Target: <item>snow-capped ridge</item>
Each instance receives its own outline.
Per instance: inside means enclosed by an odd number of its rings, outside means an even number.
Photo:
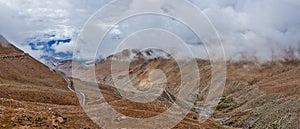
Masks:
[[[169,54],[162,50],[158,49],[146,49],[148,50],[144,50],[137,52],[135,57],[133,58],[135,59],[139,59],[141,58],[146,60],[150,60],[158,58],[168,59],[170,58],[170,54]]]
[[[126,49],[121,52],[115,54],[108,57],[106,58],[108,59],[112,58],[114,60],[134,61],[137,60],[151,60],[159,58],[168,59],[170,59],[171,55],[162,50],[158,49],[150,49],[144,50],[130,49]]]

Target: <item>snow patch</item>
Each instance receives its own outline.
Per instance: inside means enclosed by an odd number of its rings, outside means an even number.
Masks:
[[[111,59],[121,61],[128,61],[145,60],[151,60],[159,58],[168,59],[170,59],[170,54],[169,54],[164,51],[159,49],[155,49],[139,50],[134,49],[130,50],[126,49],[121,52],[117,53],[112,56],[107,57],[109,58],[114,57]]]

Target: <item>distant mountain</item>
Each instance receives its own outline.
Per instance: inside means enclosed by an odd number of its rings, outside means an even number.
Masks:
[[[162,50],[158,49],[148,49],[144,50],[130,49],[126,49],[122,51],[114,54],[115,55],[108,56],[107,59],[113,58],[118,58],[120,60],[127,60],[131,61],[138,60],[151,60],[161,58],[166,59],[170,59],[171,57],[171,55],[167,53]]]
[[[66,60],[68,61],[64,61],[61,63],[56,65],[54,69],[63,73],[67,76],[70,77],[76,77],[76,75],[80,74],[80,73],[85,71],[89,68],[80,62],[78,61]]]

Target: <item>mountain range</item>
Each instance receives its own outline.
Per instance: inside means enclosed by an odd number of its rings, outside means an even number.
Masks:
[[[217,128],[227,128],[231,127],[242,128],[253,128],[257,129],[264,128],[300,128],[300,95],[300,66],[298,61],[292,61],[267,63],[261,64],[253,62],[227,62],[227,75],[225,89],[222,97],[214,113],[210,117],[209,122],[198,125],[194,125],[199,117],[195,114],[200,113],[196,110],[191,110],[189,115],[184,119],[195,123],[191,127],[183,121],[175,127],[184,128]],[[134,103],[129,108],[138,114],[144,114],[139,117],[143,118],[149,115],[143,110],[158,112],[164,111],[164,109],[159,109],[159,107],[168,107],[168,103],[173,105],[176,98],[181,82],[181,75],[180,69],[177,63],[173,58],[164,56],[153,58],[156,54],[151,55],[154,51],[149,50],[145,51],[131,50],[125,50],[114,55],[118,57],[132,57],[128,71],[131,83],[137,90],[147,90],[153,84],[148,80],[152,70],[161,69],[166,75],[167,82],[165,92],[159,96],[162,98],[152,103],[142,105]],[[115,58],[111,56],[101,62],[95,65],[95,67],[81,73],[78,77],[84,80],[92,79],[95,73],[96,79],[100,89],[106,89],[110,86],[112,96],[117,96],[112,103],[115,109],[131,117],[133,112],[128,112],[128,110],[121,110],[127,105],[132,102],[118,98],[123,91],[118,91],[112,87],[116,86],[111,73],[112,62]],[[201,83],[198,87],[201,89],[194,105],[196,107],[204,107],[204,106],[211,82],[211,72],[212,68],[209,61],[197,59],[198,66],[200,70],[200,77]],[[89,102],[90,105],[99,104],[101,100]],[[161,106],[150,105],[156,102],[163,102]],[[186,107],[186,103],[177,103],[179,106]],[[92,98],[94,92],[87,90]],[[126,76],[120,76],[121,79]],[[114,104],[114,101],[119,102]],[[112,99],[110,96],[108,100]]]
[[[141,118],[148,118],[162,113],[168,109],[171,105],[175,104],[183,108],[187,107],[189,103],[184,100],[180,100],[180,103],[175,103],[181,83],[181,74],[180,69],[176,61],[167,54],[159,50],[125,50],[115,55],[120,56],[129,57],[130,65],[128,71],[129,78],[135,88],[141,91],[154,88],[149,79],[152,70],[160,69],[164,73],[167,80],[165,90],[160,95],[155,95],[157,99],[149,103],[137,103],[124,98],[121,94],[125,94],[139,98],[140,97],[124,90],[117,90],[113,81],[111,67],[115,56],[110,56],[92,66],[87,66],[75,61],[63,61],[50,68],[36,60],[11,44],[1,36],[0,41],[0,124],[0,128],[106,128],[110,125],[121,127],[126,126],[123,122],[129,121],[128,117]],[[203,107],[210,87],[212,66],[208,60],[197,59],[201,82],[199,86],[200,91],[196,98],[196,102],[191,105],[198,108],[190,108],[188,115],[179,123],[173,128],[252,128],[256,129],[265,128],[300,128],[300,84],[300,66],[298,61],[274,62],[261,64],[253,62],[227,62],[227,75],[225,89],[222,97],[214,113],[210,115],[208,120],[203,123],[199,123],[199,108]],[[97,110],[109,111],[109,109],[100,109],[104,103],[108,103],[113,109],[119,112],[119,114],[111,114],[107,119],[111,122],[100,127],[99,118],[104,116],[98,116]],[[80,92],[84,94],[85,101],[81,107],[79,101],[81,97],[78,93]],[[154,123],[146,123],[145,126],[150,128]],[[176,118],[176,115],[170,113],[170,119]],[[98,84],[92,83],[94,75]],[[148,95],[142,97],[148,98],[154,96]],[[103,96],[99,96],[99,90]],[[70,88],[69,82],[73,84]],[[75,89],[77,93],[71,92]],[[155,126],[159,126],[158,122]]]

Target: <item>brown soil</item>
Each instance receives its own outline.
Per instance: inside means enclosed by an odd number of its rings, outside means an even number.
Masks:
[[[212,117],[212,121],[216,121],[226,127],[251,128],[300,128],[300,108],[299,84],[300,66],[298,62],[282,62],[262,64],[249,63],[228,63],[227,72],[227,80],[223,96]],[[180,84],[180,74],[178,66],[174,60],[162,59],[154,59],[156,60],[145,61],[141,60],[131,62],[129,73],[133,83],[138,88],[144,89],[148,78],[149,72],[154,69],[160,69],[166,73],[167,73],[167,89],[176,96],[176,89]],[[198,99],[197,106],[201,106],[204,102],[210,85],[211,71],[210,63],[203,60],[198,60],[198,64],[201,76],[201,91]],[[97,79],[99,84],[103,84],[113,86],[114,84],[110,75],[111,58],[98,64],[95,66]],[[140,105],[130,108],[139,109],[138,107],[143,107],[143,110],[159,112],[166,110],[164,109],[158,109],[150,103],[149,107],[146,105]],[[119,103],[115,106],[124,109],[120,107],[132,105],[138,105],[125,101],[123,103]],[[129,115],[136,114],[128,109],[119,111],[123,111]],[[93,74],[88,71],[82,75],[86,77]],[[152,115],[151,114],[143,114],[142,116]],[[203,125],[198,125],[195,127],[203,127]],[[161,104],[157,102],[156,105]]]
[[[260,64],[250,63],[228,63],[226,88],[223,96],[212,117],[202,124],[198,122],[198,114],[191,110],[184,120],[179,123],[175,128],[227,128],[231,127],[246,128],[300,128],[300,106],[299,85],[300,65],[296,62],[280,63]],[[11,45],[5,47],[0,45],[0,128],[6,129],[7,128],[100,128],[92,121],[97,119],[92,117],[90,118],[85,114],[83,109],[79,106],[77,96],[68,89],[65,80],[58,74],[26,54]],[[172,103],[165,95],[150,103],[144,104],[136,103],[120,97],[119,92],[112,87],[114,84],[110,75],[111,63],[110,59],[108,59],[96,65],[95,69],[98,85],[95,86],[89,82],[94,73],[91,69],[81,73],[77,76],[88,81],[84,82],[77,79],[72,80],[80,85],[75,88],[92,88],[86,92],[87,98],[86,107],[100,104],[107,102],[116,110],[125,115],[138,118],[145,118],[154,116],[167,110]],[[148,76],[152,69],[160,69],[166,73],[167,81],[167,90],[176,97],[181,81],[179,68],[175,61],[171,59],[162,59],[158,58],[153,60],[140,60],[132,62],[130,66],[129,73],[133,83],[138,88],[144,89],[149,85]],[[203,60],[198,60],[198,64],[201,76],[200,93],[197,97],[197,101],[196,106],[201,106],[205,100],[210,85],[211,71],[210,63]],[[94,92],[100,89],[104,97],[96,100],[98,93]],[[93,109],[84,111],[91,112]]]
[[[43,128],[98,128],[98,126],[89,119],[79,105],[77,95],[68,90],[66,81],[58,74],[36,60],[21,51],[12,45],[7,44],[5,45],[0,45],[0,118],[0,129],[6,129],[13,128],[18,129],[23,128],[25,129],[30,128],[34,128],[38,129]]]

